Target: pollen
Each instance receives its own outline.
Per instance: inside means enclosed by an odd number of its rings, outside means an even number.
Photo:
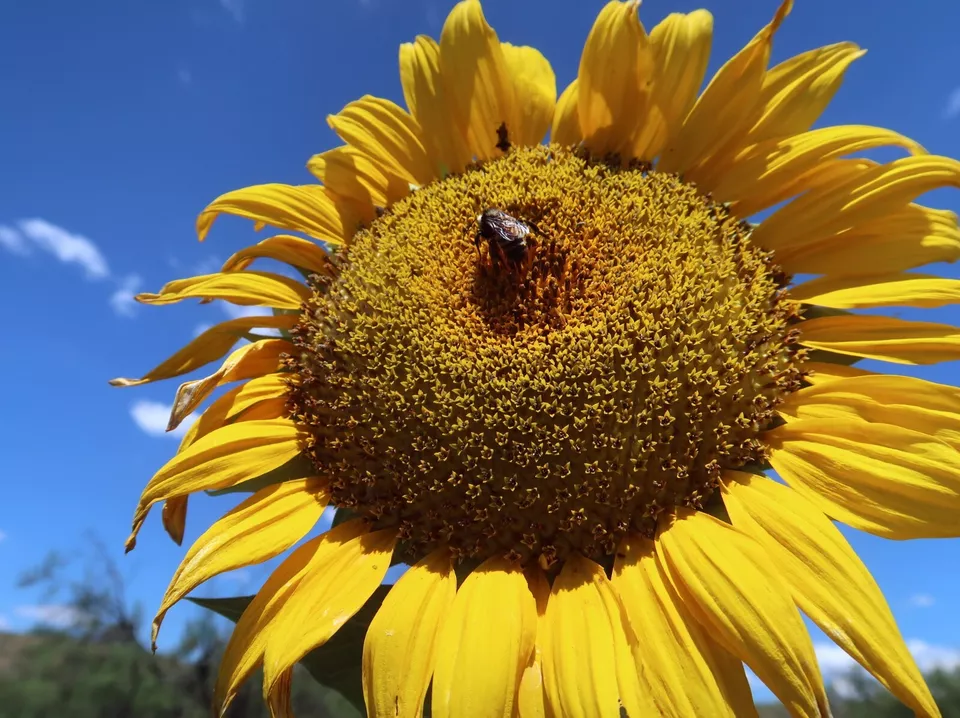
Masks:
[[[298,349],[289,366],[299,379],[291,385],[288,410],[309,436],[305,450],[320,474],[331,479],[333,503],[400,532],[404,558],[411,561],[442,545],[463,559],[500,555],[549,567],[575,551],[602,562],[630,530],[652,535],[659,519],[681,507],[703,508],[719,484],[720,471],[765,461],[761,432],[773,425],[777,403],[802,384],[804,353],[796,347],[798,304],[787,296],[783,274],[770,253],[750,244],[750,226],[677,176],[553,145],[515,149],[498,159],[414,191],[357,234],[337,259],[334,275],[313,278],[314,295],[293,335]],[[476,242],[478,213],[497,207],[531,228],[526,256],[515,264],[496,261],[487,241]]]

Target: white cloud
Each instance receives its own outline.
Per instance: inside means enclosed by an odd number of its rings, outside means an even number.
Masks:
[[[956,87],[948,96],[947,101],[943,114],[945,119],[952,119],[960,116],[960,87]]]
[[[8,226],[0,225],[0,245],[9,252],[23,256],[30,253],[30,249],[18,231]]]
[[[230,14],[234,21],[241,25],[244,22],[245,16],[245,4],[244,0],[219,0],[221,7]]]
[[[98,248],[92,241],[81,235],[72,233],[43,219],[36,218],[19,221],[19,227],[21,232],[42,250],[54,255],[60,262],[78,264],[85,270],[88,279],[102,279],[108,277],[110,273],[105,259]]]
[[[21,605],[14,609],[15,615],[40,624],[58,628],[66,628],[77,624],[85,618],[85,613],[71,606],[57,604],[36,604],[32,605]]]
[[[186,417],[177,428],[171,431],[166,431],[172,407],[171,405],[147,400],[139,400],[132,405],[130,411],[131,416],[138,427],[148,435],[157,437],[162,436],[181,439],[196,418],[193,414]]]
[[[909,601],[912,606],[920,608],[927,608],[933,606],[936,601],[935,597],[929,594],[924,594],[915,594],[910,597]]]
[[[129,275],[122,280],[117,288],[110,297],[109,303],[117,315],[127,317],[132,317],[136,314],[136,310],[138,306],[134,298],[141,285],[142,281],[138,275]]]
[[[245,317],[266,316],[273,316],[273,312],[269,307],[253,306],[243,306],[235,305],[222,301],[221,306],[226,314],[232,319]],[[251,331],[259,335],[268,336],[281,336],[280,332],[276,329],[270,328],[256,328]]]
[[[938,669],[950,671],[960,666],[960,649],[942,646],[931,645],[919,639],[912,639],[907,641],[907,647],[915,659],[921,671],[926,672]]]
[[[857,663],[840,648],[832,643],[815,643],[814,647],[820,668],[825,681],[842,697],[850,697],[856,694],[855,686],[847,677],[852,669],[863,671]],[[960,666],[960,648],[932,645],[918,639],[911,639],[906,642],[908,649],[914,658],[920,670],[925,673],[936,669],[953,670]]]

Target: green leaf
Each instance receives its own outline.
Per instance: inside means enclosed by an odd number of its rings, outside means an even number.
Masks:
[[[338,705],[333,714],[345,718],[361,718],[365,715],[362,688],[361,669],[363,645],[368,627],[392,585],[381,585],[359,611],[341,627],[327,643],[310,652],[300,663],[318,683],[337,694],[342,701],[332,698],[327,702]],[[227,598],[201,598],[187,597],[191,602],[236,622],[254,596],[240,596]]]
[[[301,454],[279,467],[258,477],[245,481],[233,486],[221,489],[209,490],[205,492],[211,496],[218,496],[235,493],[254,493],[267,486],[288,481],[300,479],[313,475],[315,470],[311,461],[305,456]]]
[[[220,615],[233,622],[237,622],[249,603],[251,602],[254,597],[253,595],[224,598],[204,598],[187,596],[186,600]]]

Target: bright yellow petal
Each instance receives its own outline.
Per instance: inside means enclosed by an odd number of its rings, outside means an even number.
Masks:
[[[940,716],[927,686],[905,644],[880,589],[835,525],[816,507],[792,489],[764,477],[738,472],[727,472],[723,493],[724,502],[734,526],[749,535],[762,545],[789,587],[798,606],[833,640],[919,716]]]
[[[268,486],[255,493],[213,524],[191,547],[172,578],[153,622],[151,641],[155,652],[157,635],[165,614],[178,601],[202,583],[224,572],[263,562],[280,554],[302,538],[315,524],[329,501],[329,495],[325,481],[315,478],[285,482]]]
[[[892,424],[937,438],[960,451],[960,389],[915,378],[895,375],[866,375],[819,383],[789,395],[784,403],[777,407],[778,413],[788,420],[806,419],[853,418],[881,424]]]
[[[596,154],[630,151],[636,131],[647,112],[654,69],[653,53],[648,38],[636,12],[640,2],[611,0],[601,10],[586,40],[581,57],[578,75],[578,113],[580,127],[586,146]]]
[[[771,69],[765,75],[761,92],[761,115],[747,136],[746,141],[752,143],[806,132],[822,114],[842,83],[845,71],[851,63],[867,53],[852,43],[839,43],[834,45],[818,48],[793,57]]]
[[[863,150],[885,146],[900,146],[916,153],[923,153],[923,148],[912,140],[891,130],[859,125],[846,125],[818,129],[785,138],[775,138],[745,147],[713,172],[697,172],[695,178],[697,183],[709,189],[716,200],[722,202],[742,200],[751,205],[770,206],[780,194],[784,186],[794,184],[816,167],[830,160]]]
[[[319,274],[329,274],[333,271],[329,256],[322,248],[312,241],[289,235],[276,235],[235,253],[224,263],[221,272],[230,272],[244,270],[255,260],[259,258],[272,259],[283,262],[300,269]]]
[[[372,159],[355,147],[346,145],[312,156],[306,166],[326,187],[340,195],[351,199],[363,205],[373,207],[385,207],[408,195],[410,191],[410,182],[388,171],[378,162]]]
[[[544,138],[551,124],[557,99],[556,81],[554,72],[547,59],[537,49],[526,46],[516,46],[502,42],[501,47],[505,63],[514,85],[515,108],[517,128],[509,133],[509,142],[514,145],[523,146],[531,146],[539,144]]]
[[[850,377],[861,376],[874,376],[874,373],[857,367],[831,363],[810,361],[805,363],[803,366],[804,371],[809,372],[805,377],[805,381],[815,385]]]
[[[637,669],[661,716],[677,718],[690,716],[743,717],[757,714],[741,661],[715,644],[695,619],[687,611],[657,563],[654,541],[637,536],[622,542],[616,557],[611,582],[620,597],[630,624],[642,641],[642,652]]]
[[[550,142],[566,146],[573,146],[579,144],[584,139],[580,129],[578,111],[579,100],[578,93],[578,82],[575,78],[561,94],[557,102],[552,123]]]
[[[422,129],[425,143],[438,176],[446,172],[461,173],[472,158],[467,142],[467,119],[462,120],[451,111],[449,96],[441,78],[439,45],[431,37],[419,35],[413,43],[401,44],[399,56],[401,81],[407,107]]]
[[[807,419],[792,421],[766,434],[764,439],[771,449],[770,464],[784,480],[826,514],[855,528],[892,539],[951,537],[960,535],[960,453],[937,439],[918,432],[896,426],[846,418],[842,419]]]
[[[370,718],[420,718],[433,671],[436,646],[440,628],[455,599],[457,582],[449,552],[441,548],[407,570],[387,595],[367,631],[364,642],[362,673],[365,704]]]
[[[749,666],[795,716],[830,716],[824,688],[811,641],[787,588],[771,566],[769,559],[760,545],[735,528],[705,513],[683,510],[671,526],[662,526],[657,538],[658,553],[685,605],[708,630],[713,638]]]
[[[837,308],[855,308],[885,306],[937,307],[960,302],[960,280],[943,278],[932,275],[903,273],[893,273],[881,275],[843,276],[823,277],[790,288],[790,298],[816,305]]]
[[[947,325],[925,322],[915,322],[888,317],[868,315],[842,315],[817,318],[805,321],[800,325],[802,333],[801,342],[808,347],[848,355],[858,356],[905,364],[931,364],[960,358],[960,329]]]
[[[185,495],[168,498],[164,503],[162,510],[162,523],[164,528],[173,541],[178,545],[182,544],[185,528],[185,524],[188,505],[188,496]]]
[[[228,356],[217,371],[208,376],[181,384],[176,393],[167,430],[172,430],[204,400],[214,389],[227,383],[265,376],[277,371],[282,365],[284,355],[291,354],[294,350],[294,345],[286,340],[276,339],[267,339],[243,345]]]
[[[777,253],[777,261],[790,273],[827,274],[876,274],[906,270],[936,262],[952,262],[960,259],[960,229],[957,225],[957,215],[947,210],[940,210],[909,204],[890,212],[884,216],[839,235],[801,246],[789,247]]]
[[[833,236],[876,218],[889,214],[891,208],[910,202],[923,193],[944,186],[960,187],[960,161],[934,155],[917,155],[896,160],[869,170],[862,175],[838,186],[825,186],[814,192],[808,192],[766,218],[753,232],[752,240],[761,246],[775,250],[796,245],[807,245]]]
[[[376,163],[385,173],[398,177],[409,184],[420,186],[427,184],[437,177],[423,145],[421,128],[407,112],[389,100],[366,95],[344,107],[338,114],[327,116],[328,124],[344,141],[361,152]]]
[[[219,214],[230,214],[253,220],[257,224],[256,229],[269,225],[282,229],[300,232],[332,245],[339,245],[348,240],[356,231],[359,219],[355,210],[322,187],[315,185],[296,186],[280,184],[266,184],[253,186],[223,194],[212,202],[199,216],[196,224],[198,235],[201,241],[205,239]]]
[[[681,128],[662,152],[657,170],[683,174],[708,160],[711,155],[722,148],[734,137],[746,131],[755,121],[754,111],[760,100],[763,80],[769,58],[773,36],[792,7],[792,0],[783,0],[772,21],[765,27],[738,53],[720,68],[686,117]]]
[[[550,593],[550,586],[543,572],[537,566],[527,570],[527,580],[537,608],[537,633],[534,649],[522,675],[518,692],[518,710],[519,718],[548,718],[553,716],[547,712],[543,681],[543,651],[544,629],[542,628]]]
[[[211,489],[224,488],[261,475],[282,465],[300,453],[302,438],[296,426],[287,419],[242,422],[225,426],[199,439],[173,458],[158,471],[143,490],[134,518],[132,534],[127,543],[127,551],[133,549],[136,534],[152,505],[171,497]]]
[[[136,386],[189,373],[221,357],[244,335],[254,328],[266,328],[289,329],[295,327],[298,317],[288,316],[266,316],[244,317],[231,320],[218,324],[205,331],[169,358],[140,378],[116,378],[109,381],[110,385],[121,387]]]
[[[537,627],[536,605],[524,575],[519,568],[498,556],[486,561],[468,575],[459,589],[438,638],[433,682],[432,713],[438,718],[492,718],[496,716],[512,718],[521,676],[533,651]]]
[[[713,17],[708,11],[700,9],[688,14],[672,13],[652,29],[649,37],[654,63],[650,102],[651,110],[643,120],[645,124],[634,143],[632,156],[649,160],[658,155],[673,135],[680,131],[683,122],[693,105],[703,82],[711,49],[713,26]]]
[[[619,718],[621,701],[629,716],[656,715],[651,696],[643,691],[637,672],[637,661],[642,654],[642,647],[627,620],[617,594],[600,566],[578,555],[571,555],[554,581],[541,629],[543,633],[543,679],[547,703],[554,715],[570,718]]]
[[[169,282],[157,293],[144,293],[134,296],[138,302],[153,305],[164,305],[176,303],[188,298],[221,299],[243,306],[265,306],[274,308],[299,310],[304,301],[309,299],[313,292],[301,282],[278,274],[252,271],[241,271],[203,275]]]
[[[470,151],[478,160],[486,160],[502,155],[496,146],[498,142],[497,131],[501,124],[505,124],[508,132],[512,132],[518,121],[514,105],[513,85],[506,60],[496,33],[487,23],[478,0],[462,0],[452,9],[443,26],[439,45],[441,76],[450,101],[450,110],[454,117],[465,123]]]
[[[324,535],[301,583],[287,600],[271,629],[264,650],[264,697],[268,698],[284,688],[280,680],[310,651],[326,643],[366,602],[381,583],[389,567],[396,541],[396,532],[390,528],[358,535],[341,538],[332,530]]]
[[[245,681],[260,665],[263,659],[265,643],[272,624],[303,578],[324,537],[336,532],[341,535],[363,528],[355,522],[347,522],[325,534],[308,541],[294,551],[270,576],[244,611],[233,630],[220,664],[215,690],[214,715],[222,718],[236,694]]]

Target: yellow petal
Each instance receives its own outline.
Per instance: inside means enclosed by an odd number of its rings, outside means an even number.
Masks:
[[[724,502],[734,526],[750,536],[763,546],[790,589],[796,603],[823,631],[903,702],[921,716],[940,716],[935,703],[901,636],[894,619],[878,586],[838,529],[821,511],[790,488],[764,477],[738,472],[727,472],[723,493]]]
[[[472,159],[467,142],[467,120],[459,118],[451,111],[449,96],[441,78],[439,45],[431,37],[419,35],[413,43],[403,43],[400,48],[400,74],[405,100],[410,112],[422,128],[424,141],[438,176],[448,172],[460,173]]]
[[[259,476],[282,465],[300,453],[302,439],[296,426],[287,419],[242,422],[225,426],[197,440],[185,450],[175,456],[157,472],[144,489],[137,507],[133,523],[133,531],[127,545],[128,551],[134,546],[136,535],[151,506],[170,497],[192,493],[197,491],[229,487]]]
[[[642,655],[637,667],[641,679],[657,707],[658,715],[675,718],[690,716],[740,717],[757,714],[741,661],[715,644],[693,616],[688,613],[657,562],[654,541],[636,536],[624,541],[617,552],[611,582],[620,597],[630,624],[637,636],[642,637]]]
[[[777,409],[779,414],[788,420],[804,419],[857,418],[876,423],[896,425],[934,437],[960,450],[960,389],[911,377],[876,374],[840,379],[819,383],[791,394]]]
[[[339,114],[327,116],[328,124],[344,141],[361,152],[381,167],[384,173],[393,175],[408,183],[419,186],[429,184],[436,176],[423,145],[421,128],[409,114],[396,104],[388,100],[367,95],[343,107]]]
[[[810,361],[805,363],[803,367],[805,372],[809,372],[805,377],[805,381],[815,385],[825,383],[839,379],[858,376],[871,376],[875,375],[874,373],[857,367],[831,363]]]
[[[925,322],[915,322],[880,316],[843,315],[817,318],[805,321],[800,325],[802,333],[801,340],[805,346],[847,355],[859,356],[904,364],[931,364],[960,358],[960,329],[947,325]]]
[[[210,413],[212,419],[215,415],[219,426],[228,422],[256,405],[272,400],[279,400],[281,405],[286,400],[291,379],[287,375],[277,374],[268,374],[264,376],[257,376],[220,397],[204,411],[204,415]],[[178,406],[176,401],[172,411],[171,424],[179,425],[181,418],[178,412]],[[201,436],[217,426],[206,424],[201,418],[200,423],[204,424]]]
[[[662,526],[657,538],[658,553],[685,605],[708,630],[713,638],[749,666],[795,716],[830,716],[826,695],[811,641],[789,592],[760,546],[739,530],[705,513],[682,510],[672,525]]]
[[[172,578],[153,622],[151,639],[154,652],[156,648],[156,639],[164,616],[174,604],[202,583],[224,572],[263,562],[280,554],[302,538],[315,524],[329,501],[329,494],[325,482],[314,477],[275,484],[261,489],[213,524],[191,547]]]
[[[960,230],[957,225],[957,215],[947,210],[937,210],[913,204],[907,204],[888,212],[884,215],[841,234],[807,244],[789,247],[777,252],[777,261],[790,273],[829,274],[876,274],[901,271],[940,261],[953,262],[960,258]]]
[[[183,540],[188,504],[188,496],[184,495],[169,498],[165,501],[162,510],[162,523],[166,531],[171,538],[177,545],[181,545]]]
[[[785,138],[776,138],[746,146],[714,172],[701,171],[696,174],[696,181],[711,191],[716,200],[721,202],[743,200],[752,205],[769,206],[774,203],[785,185],[794,183],[817,166],[829,160],[863,150],[885,146],[900,146],[916,153],[923,152],[923,148],[915,142],[894,131],[862,125],[847,125],[818,129]]]
[[[557,99],[556,81],[554,72],[547,59],[537,49],[526,46],[516,46],[502,42],[501,47],[505,63],[514,85],[515,109],[517,128],[509,133],[509,142],[518,146],[531,146],[539,144],[544,138],[551,124]]]
[[[319,274],[329,274],[333,271],[328,254],[322,248],[312,241],[289,235],[276,235],[237,252],[227,259],[222,268],[221,272],[230,272],[244,270],[255,260],[259,258],[272,259],[283,262],[300,269]]]
[[[713,17],[708,11],[700,9],[688,14],[672,13],[654,27],[649,36],[655,67],[652,80],[650,104],[651,110],[643,120],[646,124],[633,147],[633,157],[651,159],[659,153],[672,136],[678,132],[695,101],[704,79],[712,43]]]
[[[879,165],[871,160],[860,158],[845,158],[821,161],[806,172],[794,177],[777,188],[773,188],[766,194],[732,200],[730,204],[730,211],[740,217],[747,217],[804,192],[816,191],[825,186],[836,186],[855,177],[862,177],[866,171]],[[778,262],[782,255],[778,254]]]
[[[369,627],[364,640],[362,673],[365,704],[370,718],[420,718],[433,671],[436,645],[441,626],[455,599],[457,582],[449,552],[442,549],[432,553],[404,573],[387,595]]]
[[[653,54],[648,38],[636,12],[640,2],[611,0],[601,10],[586,40],[581,57],[578,75],[578,112],[580,128],[586,145],[595,153],[622,152],[630,149],[634,136],[649,105],[650,91],[654,70]]]
[[[681,128],[664,150],[657,167],[660,171],[684,174],[707,160],[737,135],[745,132],[755,121],[754,110],[760,100],[763,80],[769,58],[773,35],[792,8],[792,0],[783,0],[772,21],[764,28],[738,53],[720,68],[688,114]]]
[[[643,691],[637,673],[637,662],[642,650],[637,637],[628,623],[618,596],[600,566],[577,554],[567,558],[559,575],[555,578],[541,629],[543,633],[543,677],[547,704],[554,715],[572,718],[619,718],[621,701],[628,715],[637,716],[656,715],[651,696]]]
[[[332,530],[324,535],[305,575],[294,593],[287,600],[271,629],[266,642],[264,654],[264,697],[268,698],[284,688],[279,679],[310,651],[326,643],[366,602],[381,583],[389,567],[396,541],[396,531],[386,529],[342,538]]]
[[[110,385],[122,387],[135,386],[186,374],[211,362],[222,356],[244,335],[254,328],[292,329],[298,320],[297,316],[259,316],[238,318],[218,324],[205,331],[169,358],[140,378],[116,378],[109,381]]]
[[[943,278],[932,275],[903,273],[893,273],[882,275],[844,276],[822,277],[790,288],[790,298],[816,305],[837,308],[853,308],[887,306],[937,307],[960,302],[960,280]]]
[[[167,283],[157,294],[147,293],[137,294],[135,299],[142,303],[154,305],[167,305],[190,298],[213,299],[223,299],[242,306],[266,306],[275,308],[299,310],[301,305],[312,296],[311,290],[301,282],[284,276],[265,272],[241,271],[197,276]]]
[[[201,241],[205,239],[219,214],[230,214],[254,220],[257,230],[267,225],[303,233],[332,245],[342,244],[352,237],[358,227],[359,217],[349,204],[339,199],[322,187],[315,185],[296,186],[280,184],[266,184],[253,186],[223,194],[212,202],[199,216],[196,224],[198,235]]]
[[[468,575],[459,589],[438,637],[432,693],[432,714],[438,718],[484,718],[498,716],[513,717],[520,678],[533,651],[537,627],[536,605],[524,575],[516,566],[498,556],[486,561]]]
[[[307,168],[329,189],[341,196],[349,198],[365,206],[374,207],[385,207],[409,194],[410,182],[386,170],[376,161],[370,158],[354,146],[346,145],[315,155],[308,161]]]
[[[855,528],[892,539],[951,537],[960,535],[960,523],[957,518],[960,507],[960,455],[955,449],[926,434],[887,424],[872,423],[857,419],[807,419],[792,421],[766,434],[764,439],[771,449],[770,464],[785,481],[826,514]]]
[[[363,521],[355,520],[343,523],[324,534],[306,542],[295,550],[271,575],[244,611],[236,625],[224,652],[216,684],[214,705],[215,715],[222,717],[239,689],[245,681],[262,663],[268,638],[275,627],[278,617],[282,616],[288,602],[312,567],[314,559],[332,544],[346,542],[366,532],[367,528]]]
[[[557,102],[552,123],[550,142],[566,146],[573,146],[582,142],[583,136],[580,130],[578,111],[579,100],[578,93],[578,83],[575,78],[561,94]]]
[[[759,118],[746,137],[746,141],[751,143],[799,134],[807,131],[819,117],[832,99],[842,83],[845,71],[851,63],[866,53],[853,43],[839,43],[834,45],[818,48],[793,57],[771,69],[765,75],[761,92],[760,104],[762,110]]]
[[[470,151],[479,161],[499,156],[497,130],[503,123],[511,134],[517,125],[517,113],[514,106],[513,85],[506,60],[496,33],[487,23],[478,0],[462,0],[452,9],[443,26],[439,45],[441,75],[450,100],[452,115],[465,124]]]
[[[250,343],[242,346],[229,355],[216,372],[208,376],[181,384],[176,393],[167,430],[172,430],[206,398],[217,387],[230,382],[260,377],[277,371],[282,365],[282,356],[294,352],[294,345],[286,340],[276,339],[269,339]]]
[[[754,231],[752,238],[758,245],[774,250],[795,245],[812,244],[889,213],[891,207],[898,207],[933,189],[946,186],[960,187],[960,161],[934,155],[917,155],[896,160],[867,171],[862,175],[837,186],[825,186],[814,192],[808,192],[766,218]]]
[[[535,601],[537,610],[537,632],[534,649],[521,677],[517,700],[519,718],[547,718],[543,680],[543,651],[544,629],[542,628],[550,593],[550,586],[539,567],[534,567],[527,570],[528,585]]]

